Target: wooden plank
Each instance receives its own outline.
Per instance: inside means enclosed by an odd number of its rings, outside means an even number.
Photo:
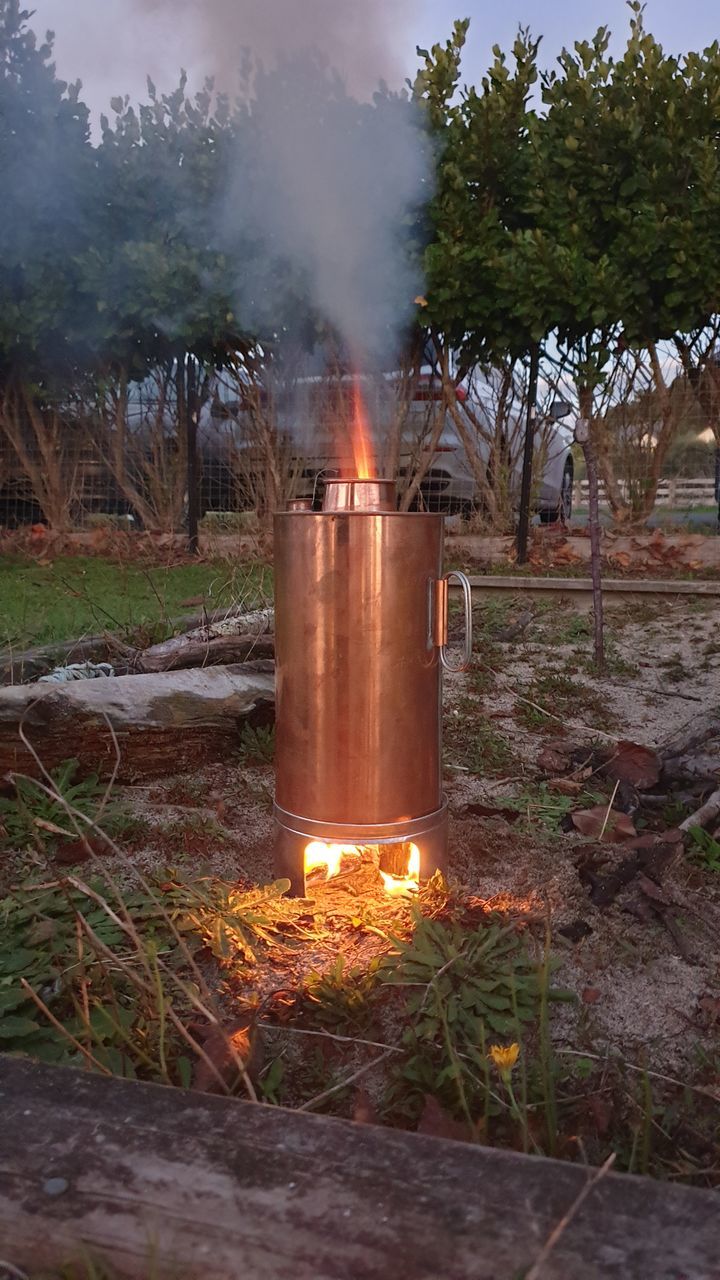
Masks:
[[[545,599],[566,597],[578,609],[590,608],[592,604],[592,587],[590,578],[531,577],[527,576],[490,574],[468,576],[473,596],[477,602],[492,596],[522,595]],[[662,580],[604,579],[602,586],[604,600],[609,603],[625,602],[633,598],[672,600],[681,596],[706,597],[720,601],[720,582],[707,580]],[[451,582],[450,591],[456,595],[460,588]]]
[[[574,1165],[258,1105],[0,1058],[0,1258],[23,1270],[51,1267],[88,1255],[105,1259],[124,1277],[183,1280],[477,1280],[510,1280],[523,1275],[587,1182],[590,1171]],[[591,1190],[542,1270],[542,1280],[720,1280],[720,1203],[713,1193],[610,1174]]]
[[[17,686],[0,689],[0,776],[11,770],[38,776],[37,764],[19,736],[20,726],[47,770],[70,757],[77,757],[82,773],[95,772],[106,778],[116,768],[116,744],[120,751],[119,782],[128,782],[176,773],[216,759],[224,759],[237,748],[241,723],[258,715],[257,723],[267,723],[266,711],[274,704],[274,664],[263,661],[243,665],[95,679],[70,683]]]

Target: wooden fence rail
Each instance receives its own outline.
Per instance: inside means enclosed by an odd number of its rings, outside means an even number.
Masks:
[[[660,481],[655,502],[656,507],[678,508],[683,509],[692,507],[713,505],[716,501],[716,482],[711,478],[684,479],[679,477]],[[576,506],[585,506],[588,500],[588,480],[582,480],[576,483],[574,493],[574,502]],[[604,486],[601,481],[599,487],[601,504],[607,505]],[[626,482],[620,480],[619,486],[621,492],[626,495],[628,486]]]
[[[720,1202],[714,1193],[609,1173],[587,1189],[594,1172],[580,1166],[200,1094],[117,1080],[0,1057],[0,1274],[32,1273],[92,1258],[104,1260],[116,1275],[139,1280],[406,1280],[520,1280],[536,1262],[551,1232],[563,1222],[558,1241],[541,1267],[539,1280],[720,1280]]]

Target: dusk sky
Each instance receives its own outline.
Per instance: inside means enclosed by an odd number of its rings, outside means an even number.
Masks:
[[[146,72],[151,74],[160,87],[172,88],[181,64],[199,79],[209,69],[183,16],[195,0],[35,0],[33,25],[41,34],[49,26],[56,31],[56,59],[60,76],[67,79],[82,78],[85,98],[95,111],[104,109],[113,94],[128,92],[134,97],[144,94]],[[464,80],[477,81],[486,67],[493,43],[510,46],[518,23],[529,24],[535,34],[543,34],[542,57],[546,66],[552,63],[562,45],[591,35],[599,24],[610,25],[618,48],[629,17],[624,0],[514,0],[502,4],[487,0],[383,0],[383,40],[392,46],[392,59],[399,77],[411,74],[416,66],[415,47],[445,40],[456,17],[469,16],[472,21],[464,62]],[[706,47],[720,32],[720,15],[717,0],[649,0],[645,22],[670,52]],[[362,11],[367,0],[335,0],[336,13]],[[267,20],[272,14],[273,0],[265,0],[263,8]],[[297,17],[302,22],[303,0],[297,0]],[[248,0],[237,0],[236,11],[241,13]],[[210,8],[213,0],[203,0]]]

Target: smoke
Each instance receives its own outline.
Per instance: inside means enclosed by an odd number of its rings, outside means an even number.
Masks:
[[[234,96],[241,84],[237,71],[250,52],[256,68],[245,125],[239,140],[224,206],[217,210],[216,228],[237,266],[238,313],[242,321],[275,319],[278,331],[293,326],[286,314],[291,283],[308,292],[319,319],[335,327],[356,362],[368,364],[391,354],[414,311],[413,301],[423,284],[407,250],[408,230],[431,193],[432,159],[413,105],[379,85],[400,89],[414,52],[412,29],[417,0],[102,0],[37,0],[37,20],[56,28],[58,65],[63,73],[85,78],[84,95],[97,112],[112,94],[142,95],[139,72],[151,74],[161,92],[175,88],[181,66],[188,70],[190,92],[212,76],[217,88]]]
[[[241,49],[246,48],[267,65],[293,57],[299,50],[318,49],[340,72],[350,93],[364,95],[372,91],[380,80],[399,81],[408,51],[402,47],[403,33],[409,31],[413,8],[411,0],[129,0],[140,25],[148,21],[155,28],[159,20],[179,34],[194,67],[215,78],[218,87],[233,91]]]
[[[287,272],[301,276],[319,316],[335,328],[354,364],[370,365],[391,357],[413,312],[413,301],[423,284],[406,250],[406,228],[430,193],[430,155],[415,107],[383,86],[400,86],[411,9],[407,0],[207,0],[136,0],[136,7],[155,22],[162,13],[180,22],[191,38],[196,62],[224,90],[235,84],[243,49],[250,51],[256,70],[250,92],[247,139],[241,138],[224,222],[226,231],[254,247],[243,259],[241,312],[257,318],[275,316],[276,329],[282,330],[287,301]]]

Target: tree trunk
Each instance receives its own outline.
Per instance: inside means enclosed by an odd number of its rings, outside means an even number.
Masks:
[[[531,349],[528,391],[527,414],[524,443],[517,541],[517,564],[527,563],[528,538],[529,530],[534,446],[535,439],[536,406],[539,363],[539,344],[535,343]]]
[[[29,481],[35,498],[52,530],[63,532],[72,526],[71,513],[76,494],[80,428],[77,423],[69,423],[61,419],[54,410],[39,408],[31,388],[17,382],[6,387],[0,406],[0,412],[5,433],[19,464]]]
[[[580,387],[579,402],[581,418],[585,425],[580,440],[586,464],[589,500],[589,525],[591,556],[591,573],[594,621],[593,633],[595,662],[598,672],[602,672],[604,668],[604,621],[602,591],[601,548],[601,533],[599,499],[599,487],[597,461],[593,433],[593,398],[592,387]]]

